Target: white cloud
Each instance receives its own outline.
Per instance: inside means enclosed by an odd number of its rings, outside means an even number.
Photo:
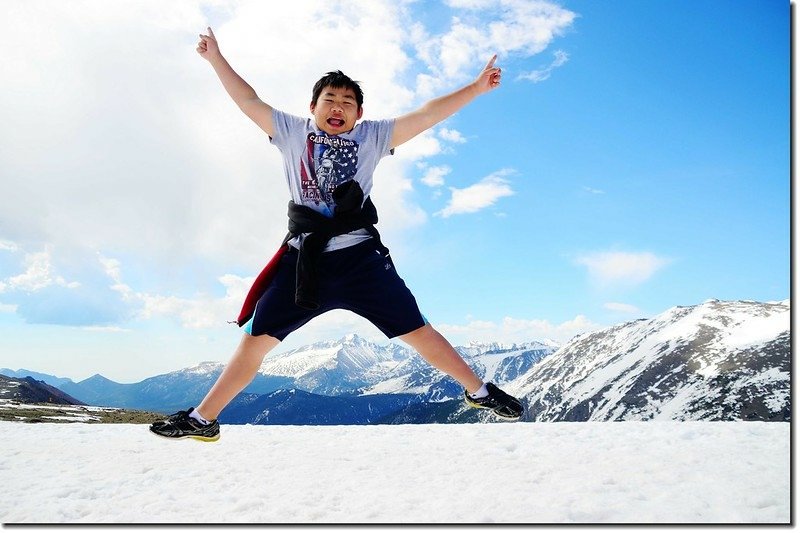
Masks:
[[[242,277],[230,274],[218,277],[218,282],[226,289],[223,297],[216,297],[205,294],[200,294],[192,298],[188,298],[146,293],[135,293],[134,298],[140,302],[142,306],[137,315],[140,319],[167,318],[177,320],[186,329],[202,329],[223,327],[237,318],[243,301],[254,279],[253,277]]]
[[[118,283],[121,283],[121,268],[120,261],[115,259],[106,257],[98,253],[98,259],[103,267],[106,274],[113,280]]]
[[[5,240],[0,240],[0,250],[5,251],[15,252],[19,249],[18,248],[17,244],[11,241]]]
[[[452,18],[448,31],[442,34],[430,35],[418,28],[409,34],[416,44],[418,57],[426,63],[431,74],[417,77],[418,89],[421,93],[432,93],[449,83],[477,75],[482,63],[496,53],[502,58],[511,55],[529,57],[541,52],[558,36],[571,26],[576,14],[553,3],[542,1],[510,0],[460,0],[447,2],[451,7],[464,10]]]
[[[446,324],[436,324],[435,326],[452,344],[465,344],[470,341],[488,342],[495,341],[509,343],[549,339],[562,343],[566,342],[576,335],[600,329],[601,325],[591,322],[588,318],[582,315],[578,315],[573,319],[559,324],[555,324],[547,320],[537,319],[524,319],[509,317],[504,317],[501,322],[474,320],[462,325]]]
[[[119,260],[98,254],[98,258],[107,276],[114,282],[108,287],[121,295],[124,302],[132,309],[134,318],[144,320],[159,318],[173,319],[188,329],[201,329],[222,327],[237,318],[242,304],[255,278],[226,274],[217,278],[217,282],[225,289],[224,295],[220,296],[199,293],[191,297],[181,297],[173,295],[166,295],[136,290],[123,281],[121,264]],[[94,329],[114,332],[114,326]],[[119,331],[126,331],[120,327]]]
[[[569,60],[569,56],[566,52],[559,50],[554,52],[555,58],[550,64],[543,68],[526,73],[523,73],[518,76],[518,79],[523,79],[532,81],[536,83],[549,79],[553,70],[565,64]]]
[[[444,177],[452,172],[452,168],[443,164],[442,166],[434,166],[427,169],[424,175],[421,179],[422,183],[430,187],[438,187],[443,186],[445,182]]]
[[[575,262],[580,265],[586,266],[591,277],[595,282],[603,286],[620,284],[627,285],[637,285],[646,281],[662,268],[670,263],[668,259],[660,257],[650,252],[597,252],[578,257]]]
[[[171,318],[180,322],[183,327],[190,329],[202,329],[224,327],[228,322],[236,319],[243,301],[254,279],[253,277],[240,277],[229,273],[218,278],[220,284],[225,287],[225,294],[221,298],[203,294],[190,298],[144,293],[135,293],[135,298],[141,302],[142,306],[138,314],[138,318],[147,319],[162,317]]]
[[[640,314],[641,312],[639,308],[633,305],[623,303],[613,302],[607,302],[603,307],[611,311],[628,314]]]
[[[504,177],[514,173],[512,169],[503,169],[484,178],[477,183],[462,189],[450,187],[451,197],[449,204],[442,210],[435,214],[446,218],[455,214],[473,213],[494,205],[498,199],[515,194],[509,183]]]
[[[173,262],[225,257],[236,266],[259,264],[266,241],[278,243],[286,231],[285,206],[288,197],[279,153],[229,99],[210,66],[194,50],[198,33],[206,28],[205,2],[161,2],[144,0],[123,8],[108,2],[15,2],[12,17],[5,17],[0,39],[4,52],[4,83],[0,85],[0,100],[15,102],[5,110],[0,142],[5,148],[0,156],[4,190],[0,198],[0,227],[5,235],[27,241],[98,250],[123,247],[126,252]],[[399,81],[410,60],[404,49],[403,10],[389,2],[341,5],[332,17],[327,1],[313,0],[276,4],[257,1],[232,2],[226,18],[215,29],[226,57],[264,99],[281,108],[302,115],[307,112],[312,84],[326,71],[339,67],[364,82],[366,118],[382,118],[410,110],[415,94]],[[403,166],[392,174],[384,173],[383,181],[403,180]],[[426,150],[437,154],[441,147],[436,142]],[[320,53],[319,42],[325,42],[325,54]]]
[[[80,283],[74,281],[70,282],[66,281],[62,276],[56,274],[51,259],[51,247],[47,246],[44,251],[26,254],[24,259],[25,267],[25,271],[18,275],[7,278],[2,284],[2,289],[11,291],[16,290],[30,292],[35,292],[46,288],[55,285],[73,289],[79,287]]]
[[[439,137],[447,141],[454,143],[462,144],[467,142],[466,138],[458,130],[446,128],[445,127],[439,129],[438,133]]]

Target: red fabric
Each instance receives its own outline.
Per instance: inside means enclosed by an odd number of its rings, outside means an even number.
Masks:
[[[241,327],[251,318],[254,313],[256,304],[268,287],[274,277],[279,261],[288,249],[288,245],[284,244],[278,250],[261,272],[256,278],[245,300],[236,323]]]

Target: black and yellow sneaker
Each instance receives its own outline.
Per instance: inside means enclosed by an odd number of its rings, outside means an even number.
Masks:
[[[220,437],[220,427],[217,420],[210,421],[206,426],[188,415],[195,409],[191,407],[189,410],[181,411],[171,415],[165,420],[158,421],[150,425],[150,431],[159,436],[172,439],[184,439],[189,438],[209,442],[217,441]]]
[[[498,417],[509,420],[517,420],[522,416],[524,409],[522,403],[516,398],[504,392],[492,383],[486,383],[486,388],[488,392],[487,396],[480,398],[472,398],[465,389],[464,394],[465,402],[472,407],[480,409],[490,409]]]

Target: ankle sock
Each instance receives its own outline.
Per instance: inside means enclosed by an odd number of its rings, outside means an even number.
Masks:
[[[489,394],[485,383],[475,392],[470,394],[470,397],[474,399],[484,398],[485,397]]]
[[[197,410],[193,409],[189,414],[189,418],[190,417],[201,423],[201,424],[206,425],[210,424],[210,421],[207,420],[200,416]]]

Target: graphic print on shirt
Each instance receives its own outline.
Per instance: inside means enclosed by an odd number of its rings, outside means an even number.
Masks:
[[[358,142],[322,133],[313,132],[308,134],[306,146],[305,161],[301,161],[300,167],[301,173],[301,193],[304,201],[310,201],[316,204],[325,203],[332,215],[334,204],[332,194],[335,188],[340,184],[355,177],[358,160]]]

